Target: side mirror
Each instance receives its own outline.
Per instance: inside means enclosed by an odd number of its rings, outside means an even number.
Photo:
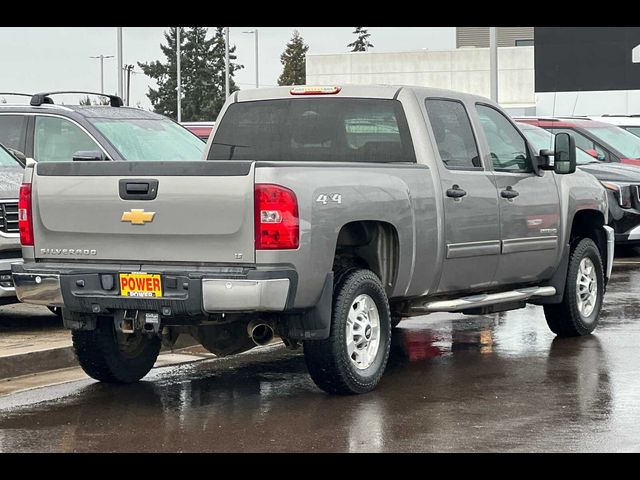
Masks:
[[[554,155],[554,151],[548,149],[540,150],[538,158],[538,166],[540,170],[554,170],[554,162],[552,158]]]
[[[97,150],[95,151],[78,151],[74,153],[72,157],[72,161],[102,161],[106,160],[106,156],[104,155],[102,151]]]
[[[575,172],[576,168],[576,150],[575,141],[572,135],[562,132],[555,135],[554,160],[554,171],[558,174],[570,174]]]

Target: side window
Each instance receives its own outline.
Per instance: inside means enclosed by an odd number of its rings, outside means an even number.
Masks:
[[[551,130],[554,134],[559,133],[568,133],[574,137],[576,145],[576,147],[590,154],[592,153],[587,150],[595,151],[597,155],[597,159],[603,161],[607,158],[604,149],[585,136],[571,129],[555,128]]]
[[[25,141],[27,125],[27,117],[23,115],[0,115],[0,141],[5,147],[15,149],[25,154]]]
[[[464,105],[458,101],[441,99],[426,99],[425,105],[441,159],[445,166],[450,169],[481,169],[482,166],[471,124]]]
[[[532,165],[526,141],[520,133],[504,115],[494,108],[481,104],[477,104],[476,109],[481,122],[490,151],[493,166],[495,171],[526,172],[533,172]]]
[[[96,142],[91,138],[81,129],[76,125],[65,119],[56,117],[36,116],[35,131],[34,159],[39,162],[48,162],[71,161],[74,153],[79,151],[96,150],[101,150]]]

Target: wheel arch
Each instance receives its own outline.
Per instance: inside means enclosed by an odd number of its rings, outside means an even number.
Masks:
[[[390,298],[397,281],[400,256],[400,244],[398,232],[395,226],[389,222],[378,220],[359,220],[346,223],[340,229],[336,241],[333,269],[337,271],[352,266],[370,269],[380,278],[386,293]]]

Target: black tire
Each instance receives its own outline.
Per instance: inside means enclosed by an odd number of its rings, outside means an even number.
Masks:
[[[599,316],[602,305],[604,293],[604,271],[600,253],[595,243],[589,237],[575,241],[571,250],[563,299],[561,303],[544,306],[545,316],[549,327],[556,335],[564,337],[571,337],[587,335],[593,332],[599,321]],[[577,282],[581,261],[585,258],[589,258],[593,264],[595,272],[595,277],[597,284],[597,294],[593,311],[587,316],[583,315],[578,308],[577,288]]]
[[[353,269],[341,275],[335,275],[338,279],[334,287],[332,319],[330,335],[326,340],[304,341],[305,361],[309,372],[316,385],[328,393],[335,394],[361,394],[373,390],[379,382],[384,372],[389,355],[391,334],[391,319],[388,300],[381,282],[373,272],[363,269]],[[363,294],[368,295],[374,302],[378,312],[379,322],[379,347],[370,367],[360,369],[355,366],[348,354],[346,342],[347,318],[349,311],[357,297]]]
[[[111,383],[132,383],[138,381],[150,371],[156,360],[161,347],[161,339],[156,336],[149,336],[141,332],[128,335],[116,333],[113,319],[109,317],[98,317],[96,329],[91,331],[72,330],[72,340],[76,356],[83,370],[91,377],[102,382]],[[126,342],[118,341],[118,337],[126,337]]]

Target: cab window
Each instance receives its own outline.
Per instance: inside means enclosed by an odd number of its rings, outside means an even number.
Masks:
[[[533,172],[532,163],[526,141],[522,135],[504,115],[494,108],[486,105],[477,104],[476,108],[490,151],[490,156],[494,170],[498,171],[515,172]]]
[[[482,168],[477,146],[468,115],[464,106],[461,102],[455,100],[441,99],[426,99],[425,105],[441,159],[446,168],[451,169],[474,170]]]

